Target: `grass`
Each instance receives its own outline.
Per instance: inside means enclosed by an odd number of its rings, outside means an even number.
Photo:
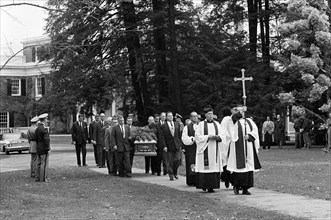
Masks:
[[[55,169],[50,169],[50,174],[51,178],[49,183],[35,183],[33,179],[28,177],[28,171],[19,171],[4,173],[0,173],[1,196],[0,213],[0,219],[297,219],[274,212],[239,206],[235,206],[231,203],[224,201],[216,201],[199,194],[184,192],[157,185],[145,184],[140,182],[125,178],[114,177],[100,174],[87,169],[75,167],[62,167]]]
[[[330,172],[330,153],[326,154],[320,150],[322,148],[300,149],[296,149],[288,146],[282,149],[261,150],[259,155],[262,162],[263,169],[255,174],[255,183],[256,187],[287,193],[306,196],[313,198],[320,199],[330,200],[330,185],[331,181]]]
[[[269,150],[260,150],[259,157],[262,165],[262,169],[254,174],[255,186],[262,189],[274,190],[274,191],[298,195],[307,196],[311,198],[330,200],[330,185],[331,181],[330,170],[330,153],[326,154],[320,150],[322,148],[300,149],[296,149],[292,146],[284,146],[284,148],[280,149],[273,147]],[[137,158],[135,160],[135,166],[145,170],[143,157]],[[185,166],[180,166],[178,173],[185,176]]]

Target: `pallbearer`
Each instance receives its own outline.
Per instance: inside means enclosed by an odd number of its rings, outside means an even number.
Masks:
[[[222,168],[221,147],[220,142],[225,139],[225,130],[221,128],[218,122],[213,120],[213,109],[209,106],[205,106],[204,110],[206,118],[205,120],[199,123],[195,134],[197,147],[195,173],[196,171],[196,188],[204,190],[208,189],[208,192],[214,192],[214,189],[220,188],[220,173],[222,172]]]

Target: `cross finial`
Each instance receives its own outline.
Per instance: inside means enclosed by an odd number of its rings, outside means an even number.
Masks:
[[[245,69],[241,69],[242,75],[240,78],[235,77],[234,80],[235,81],[242,81],[243,92],[243,96],[242,96],[244,104],[245,107],[246,105],[246,97],[247,99],[245,88],[245,81],[250,80],[248,81],[252,81],[253,79],[253,77],[245,77]]]

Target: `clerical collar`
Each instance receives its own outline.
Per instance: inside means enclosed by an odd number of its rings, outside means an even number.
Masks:
[[[210,121],[206,119],[206,122],[209,123],[213,123],[215,121],[212,120]]]

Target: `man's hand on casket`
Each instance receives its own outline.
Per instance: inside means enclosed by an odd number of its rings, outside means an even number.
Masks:
[[[117,150],[117,146],[114,146],[113,149],[116,150]]]
[[[165,146],[164,151],[167,152],[167,147],[166,148]]]

